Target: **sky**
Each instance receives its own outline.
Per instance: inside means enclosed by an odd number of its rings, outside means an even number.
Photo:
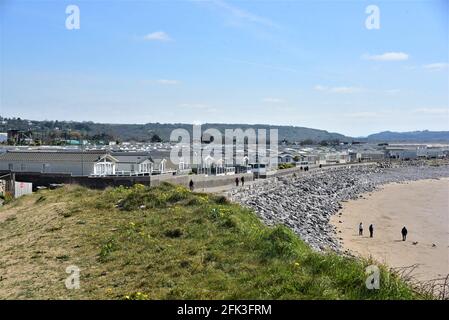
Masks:
[[[363,136],[380,131],[449,130],[449,6],[446,0],[424,1],[222,1],[40,1],[0,0],[0,116],[39,120],[66,120],[114,123],[217,123],[237,123],[291,125],[321,129],[353,136]],[[70,28],[74,21],[66,8],[75,4],[79,10],[79,29]],[[371,4],[377,6],[379,19],[368,9]]]

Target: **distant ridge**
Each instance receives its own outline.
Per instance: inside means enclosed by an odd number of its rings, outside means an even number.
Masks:
[[[105,133],[111,136],[118,138],[123,141],[140,141],[145,142],[150,140],[153,134],[159,135],[165,141],[169,141],[172,130],[180,128],[185,129],[191,133],[192,129],[192,124],[180,123],[172,123],[118,124],[66,121],[42,121],[19,119],[15,118],[11,119],[4,118],[5,121],[0,122],[0,132],[5,132],[9,129],[28,130],[39,130],[48,131],[57,128],[64,130],[76,130],[91,135]],[[223,134],[226,129],[235,129],[239,128],[245,130],[249,128],[260,129],[266,129],[268,134],[268,129],[278,129],[278,136],[279,140],[285,139],[291,142],[295,141],[312,140],[315,142],[335,140],[347,142],[352,141],[352,138],[338,133],[334,133],[323,130],[293,126],[283,126],[260,124],[251,125],[247,124],[206,123],[201,125],[203,132],[209,128],[216,128]]]
[[[369,135],[367,138],[368,141],[379,141],[394,142],[392,141],[401,142],[449,142],[449,131],[433,131],[426,130],[422,131],[400,132],[396,132],[386,131]]]
[[[16,118],[2,118],[0,115],[0,132],[5,132],[10,129],[25,130],[51,131],[57,128],[64,130],[75,130],[87,134],[91,136],[104,133],[113,137],[118,138],[122,141],[131,141],[148,142],[154,134],[158,135],[165,141],[169,141],[171,132],[175,129],[180,128],[188,130],[191,134],[192,124],[180,123],[158,123],[158,122],[142,124],[119,124],[97,123],[89,121],[41,121]],[[367,142],[449,142],[449,131],[430,131],[396,132],[388,131],[372,134],[366,137],[359,137],[355,138],[324,130],[295,126],[290,126],[259,124],[237,124],[207,123],[202,125],[203,132],[209,128],[215,128],[219,130],[224,134],[224,129],[235,129],[240,128],[244,130],[249,128],[266,129],[278,129],[278,134],[279,140],[287,139],[290,142],[309,140],[316,142],[324,141],[331,141],[350,142],[354,141]]]

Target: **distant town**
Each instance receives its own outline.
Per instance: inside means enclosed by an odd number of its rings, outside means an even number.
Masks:
[[[280,135],[276,148],[267,148],[270,155],[269,161],[263,163],[250,158],[246,148],[234,152],[243,154],[242,160],[235,157],[231,163],[210,155],[211,137],[206,135],[201,136],[201,152],[200,163],[193,163],[190,158],[173,161],[170,154],[179,147],[177,142],[164,141],[165,133],[152,132],[148,141],[126,141],[121,137],[105,132],[90,134],[78,124],[76,129],[67,128],[66,122],[60,122],[63,128],[57,126],[58,122],[46,123],[37,128],[38,122],[25,121],[30,127],[23,131],[25,120],[15,119],[2,119],[2,128],[7,130],[1,133],[0,158],[0,171],[2,176],[12,181],[12,175],[23,183],[33,183],[33,188],[60,183],[78,183],[96,187],[103,187],[110,185],[140,183],[154,185],[165,179],[171,179],[187,185],[193,176],[206,178],[202,183],[203,187],[233,183],[233,178],[219,180],[212,178],[247,174],[249,179],[270,177],[283,170],[307,170],[325,166],[363,163],[390,160],[440,159],[449,157],[449,144],[439,143],[410,143],[374,142],[366,140],[331,139],[327,140],[313,140],[307,134],[301,141]]]

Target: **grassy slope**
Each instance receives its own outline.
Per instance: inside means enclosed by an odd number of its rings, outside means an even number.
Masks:
[[[165,185],[152,190],[138,185],[131,189],[117,188],[101,192],[73,186],[26,196],[0,209],[0,298],[58,298],[107,299],[136,298],[165,299],[260,299],[407,299],[416,297],[409,288],[382,268],[381,290],[366,290],[364,268],[369,262],[314,252],[285,227],[268,228],[261,223],[253,212],[227,202],[224,198],[201,194],[193,194],[184,188]],[[81,267],[81,289],[68,291],[64,286],[65,268],[70,265]]]

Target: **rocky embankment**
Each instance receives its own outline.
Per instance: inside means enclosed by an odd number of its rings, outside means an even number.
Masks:
[[[266,224],[272,225],[281,223],[291,228],[305,241],[317,250],[324,250],[329,249],[337,251],[341,249],[335,229],[329,222],[331,215],[336,214],[341,208],[341,202],[362,197],[364,193],[372,191],[382,184],[433,178],[449,177],[449,163],[430,166],[428,162],[384,163],[325,168],[283,177],[271,178],[241,189],[235,189],[227,193],[230,199],[247,207],[254,209]]]

